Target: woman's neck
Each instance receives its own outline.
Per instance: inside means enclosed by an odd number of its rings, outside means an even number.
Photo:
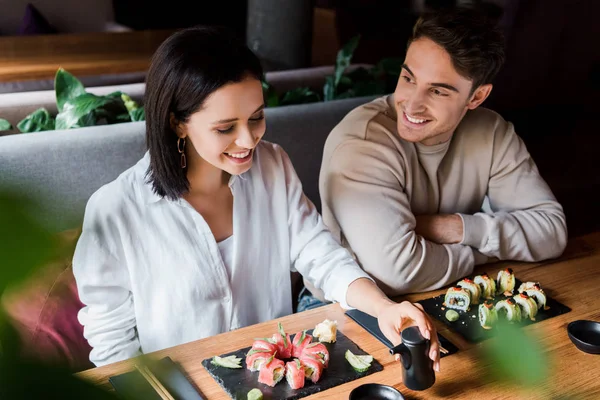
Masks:
[[[188,195],[192,196],[201,195],[213,195],[228,186],[230,174],[212,165],[204,160],[200,157],[198,157],[188,161],[188,166],[187,177],[190,184],[190,189]]]

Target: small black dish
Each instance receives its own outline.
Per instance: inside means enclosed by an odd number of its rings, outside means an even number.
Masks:
[[[401,393],[393,387],[385,385],[373,383],[360,385],[352,390],[349,396],[349,400],[403,400],[405,399]]]
[[[600,322],[598,322],[587,320],[577,320],[568,324],[567,329],[569,337],[578,349],[584,352],[592,354],[600,354]]]

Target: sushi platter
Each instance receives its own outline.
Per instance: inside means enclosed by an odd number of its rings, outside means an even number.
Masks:
[[[336,329],[336,323],[326,320],[312,329],[299,332],[292,335],[286,333],[280,323],[272,338],[249,338],[249,346],[230,353],[215,356],[202,361],[203,366],[232,399],[298,399],[351,381],[382,370],[383,366],[371,356],[367,354],[352,341]]]
[[[441,321],[454,331],[460,334],[467,340],[471,342],[479,342],[495,335],[495,327],[498,321],[505,321],[513,324],[527,325],[545,320],[572,311],[569,307],[548,296],[542,285],[538,282],[523,282],[516,278],[512,269],[507,268],[500,271],[495,279],[483,274],[461,280],[447,289],[446,293],[435,297],[419,301],[427,313]]]

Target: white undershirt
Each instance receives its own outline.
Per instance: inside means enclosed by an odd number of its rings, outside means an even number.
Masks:
[[[217,243],[221,256],[224,265],[229,277],[230,281],[232,276],[234,276],[234,270],[233,272],[234,263],[233,261],[234,257],[234,246],[233,234],[227,238]]]

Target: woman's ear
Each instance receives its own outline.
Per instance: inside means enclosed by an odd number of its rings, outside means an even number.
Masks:
[[[172,112],[170,114],[170,126],[172,130],[176,133],[178,137],[183,138],[185,138],[187,135],[185,131],[185,126],[177,120]]]

